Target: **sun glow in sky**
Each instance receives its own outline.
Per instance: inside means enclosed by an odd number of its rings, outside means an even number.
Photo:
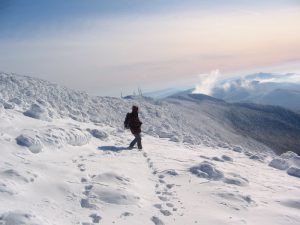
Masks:
[[[300,72],[300,3],[295,0],[238,1],[234,0],[223,1],[189,0],[185,1],[169,0],[140,1],[136,0],[87,1],[79,0],[53,1],[21,0],[0,0],[0,71],[13,72],[39,77],[73,88],[84,90],[94,94],[105,95],[118,95],[122,92],[130,93],[138,87],[151,90],[173,86],[190,85],[197,82],[199,75],[218,69],[223,76],[250,71],[260,72],[264,68],[275,71],[284,68],[284,72]]]

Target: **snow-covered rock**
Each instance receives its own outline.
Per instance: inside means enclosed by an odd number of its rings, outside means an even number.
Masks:
[[[38,153],[42,150],[43,146],[42,143],[39,138],[26,135],[27,134],[21,134],[23,135],[19,135],[16,139],[17,144],[21,146],[28,147],[29,150],[33,153]]]
[[[280,155],[280,158],[287,160],[291,165],[295,165],[296,167],[300,167],[300,156],[295,153],[291,151],[289,151]]]
[[[108,136],[108,134],[103,131],[102,131],[98,129],[90,129],[88,128],[87,130],[92,136],[101,140],[103,140],[107,138]]]
[[[222,155],[222,159],[225,161],[229,161],[231,162],[234,160],[232,158],[226,155]]]
[[[277,158],[273,159],[269,164],[269,166],[270,166],[280,170],[287,170],[290,166],[289,162],[285,159]]]
[[[31,117],[36,119],[45,120],[49,120],[49,116],[47,110],[42,107],[41,105],[37,104],[32,104],[29,110],[25,111],[24,114],[26,116]]]
[[[236,152],[237,152],[241,153],[243,151],[242,147],[238,146],[235,146],[232,150]]]
[[[287,171],[288,174],[292,176],[294,176],[300,178],[300,169],[295,167],[290,167]]]
[[[13,103],[5,102],[4,101],[3,105],[5,109],[14,109],[14,104]]]
[[[203,161],[205,162],[203,162],[196,166],[194,166],[189,169],[191,173],[199,177],[204,178],[210,180],[219,180],[223,179],[224,175],[221,171],[215,168],[215,166],[210,163]]]

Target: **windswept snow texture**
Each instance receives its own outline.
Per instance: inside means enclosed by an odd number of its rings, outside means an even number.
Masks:
[[[175,225],[192,224],[229,225],[252,224],[277,225],[296,225],[300,223],[299,205],[300,199],[299,156],[291,151],[277,156],[265,145],[234,129],[229,118],[235,108],[229,108],[226,102],[203,96],[193,96],[187,99],[177,98],[161,101],[135,97],[123,99],[95,97],[91,97],[84,93],[73,91],[33,78],[1,74],[0,79],[0,147],[1,151],[0,164],[0,224],[49,225],[87,225],[98,224],[109,225],[113,224],[124,225]],[[123,130],[123,121],[126,113],[132,104],[138,104],[141,109],[141,118],[143,122],[143,150],[133,149],[129,150],[128,146],[133,137],[129,130]],[[289,168],[285,168],[283,162],[287,162]]]

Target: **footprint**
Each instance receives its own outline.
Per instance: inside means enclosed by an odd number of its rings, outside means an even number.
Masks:
[[[90,203],[88,199],[81,199],[80,203],[82,208],[95,209],[97,208],[96,205]]]
[[[93,187],[93,185],[87,185],[86,187],[85,185],[85,190],[90,191]]]
[[[164,201],[168,201],[168,198],[163,196],[158,196],[158,197],[160,200],[166,202]]]
[[[168,210],[165,210],[161,209],[160,212],[165,216],[169,216],[173,214]]]
[[[88,182],[87,181],[87,179],[85,178],[81,178],[81,182],[84,183]]]
[[[123,213],[122,213],[120,217],[125,217],[131,216],[135,215],[129,212],[125,212]]]
[[[161,209],[162,207],[162,205],[160,204],[154,204],[154,207],[158,209]]]
[[[164,184],[166,182],[162,179],[159,179],[159,182]]]
[[[161,221],[158,217],[154,216],[151,218],[151,221],[156,225],[165,225],[162,220]]]
[[[159,175],[159,178],[162,179],[166,176],[163,175]]]
[[[174,184],[166,184],[166,186],[168,189],[172,189],[174,186]]]
[[[77,167],[81,170],[79,171],[83,171],[82,172],[86,170],[85,167],[85,165],[83,164],[78,164]]]
[[[165,191],[161,193],[164,195],[172,196],[172,193],[170,192]]]
[[[172,208],[173,206],[174,208],[174,204],[170,203],[166,203],[167,206]]]
[[[99,223],[102,218],[102,217],[98,215],[95,213],[93,214],[91,214],[90,217],[92,218],[92,222],[95,223]]]

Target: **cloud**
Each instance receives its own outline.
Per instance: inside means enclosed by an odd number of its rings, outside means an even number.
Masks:
[[[277,83],[300,83],[300,74],[288,73],[290,74],[276,75],[275,75],[272,77],[264,79],[256,79],[261,83],[266,83],[270,82]]]
[[[249,90],[254,89],[258,85],[256,84],[269,83],[279,83],[277,84],[284,83],[300,83],[300,74],[292,73],[279,74],[267,73],[254,73],[256,74],[252,74],[235,78],[228,79],[222,80],[217,83],[218,82],[215,82],[213,87],[209,87],[213,90],[216,89],[216,88],[220,90],[220,89],[226,92],[234,90],[243,89]]]
[[[209,95],[213,94],[212,93],[213,88],[215,87],[218,81],[221,76],[221,75],[218,69],[212,71],[208,74],[203,74],[199,75],[200,81],[200,83],[196,85],[195,90],[194,89],[193,93],[199,93]]]

